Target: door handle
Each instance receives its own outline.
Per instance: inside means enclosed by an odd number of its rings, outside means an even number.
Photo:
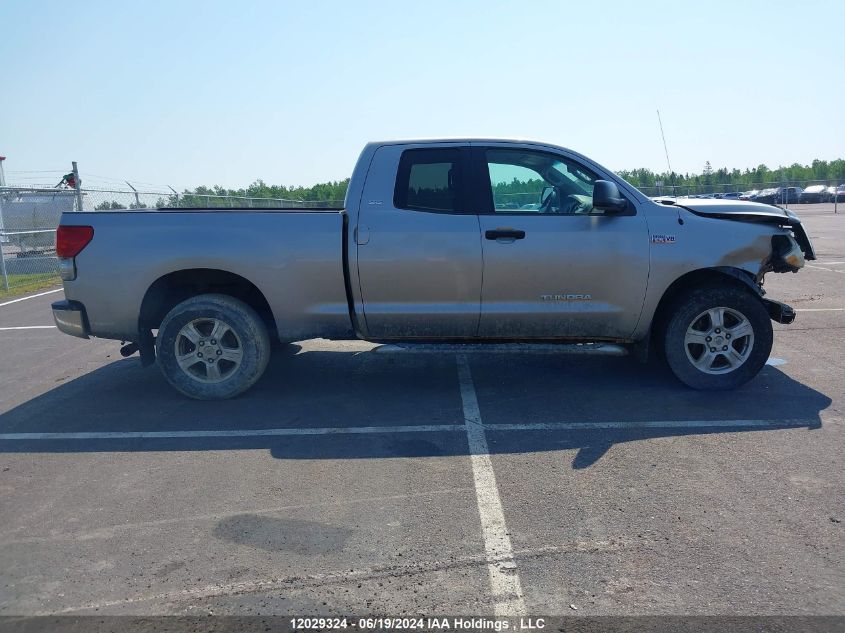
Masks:
[[[485,231],[485,238],[489,240],[506,239],[525,239],[525,231],[508,228],[499,228],[497,229]]]

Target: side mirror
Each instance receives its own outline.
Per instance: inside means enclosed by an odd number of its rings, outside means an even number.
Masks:
[[[598,180],[594,182],[593,199],[593,208],[606,211],[610,213],[620,213],[626,210],[628,203],[620,194],[617,186],[612,182],[604,180]]]

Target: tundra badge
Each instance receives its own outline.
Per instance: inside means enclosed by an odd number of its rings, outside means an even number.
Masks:
[[[541,301],[590,301],[592,298],[590,294],[582,294],[546,294],[540,295]]]

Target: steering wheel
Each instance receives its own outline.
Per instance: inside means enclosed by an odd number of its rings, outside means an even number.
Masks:
[[[587,211],[586,205],[575,195],[567,195],[565,199],[562,202],[559,213],[571,215],[582,213]]]
[[[547,196],[542,200],[538,210],[541,213],[553,213],[552,209],[556,204],[559,197],[559,194],[556,188],[550,188],[551,190]]]

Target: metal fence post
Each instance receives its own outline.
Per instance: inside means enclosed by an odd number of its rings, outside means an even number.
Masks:
[[[83,200],[81,190],[81,184],[77,165],[76,161],[72,161],[72,171],[74,175],[75,188],[77,201],[77,211],[82,213],[83,209]]]
[[[127,185],[131,188],[134,193],[135,198],[136,202],[136,208],[140,209],[141,208],[141,204],[138,192],[135,187],[131,185],[132,184],[127,181],[125,181]]]
[[[168,188],[172,191],[175,196],[175,197],[176,205],[175,203],[176,208],[179,208],[179,195],[177,191],[170,186],[168,184]]]
[[[5,261],[5,256],[3,253],[3,245],[5,238],[5,231],[2,212],[2,198],[0,198],[0,269],[2,269],[3,284],[5,291],[9,291],[9,284],[7,271]]]

